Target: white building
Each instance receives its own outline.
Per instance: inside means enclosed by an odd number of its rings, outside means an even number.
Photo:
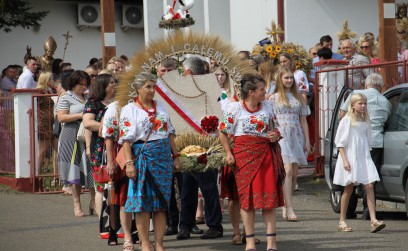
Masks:
[[[32,55],[37,56],[44,55],[43,44],[46,38],[50,35],[54,37],[58,45],[54,58],[62,58],[64,50],[65,38],[61,35],[69,31],[73,38],[69,40],[65,58],[65,62],[71,62],[74,69],[84,69],[91,57],[102,57],[102,45],[100,28],[95,27],[85,28],[81,23],[86,17],[80,15],[79,6],[81,11],[87,4],[99,6],[100,1],[48,0],[28,0],[35,11],[51,11],[42,22],[39,30],[16,28],[10,33],[0,32],[1,38],[0,55],[2,55],[0,69],[4,68],[9,64],[22,64],[26,46],[32,46]],[[368,31],[378,34],[378,0],[284,0],[284,12],[285,40],[301,44],[307,49],[317,43],[322,35],[331,35],[336,41],[335,34],[342,29],[342,22],[347,19],[351,29],[360,35]],[[277,6],[278,0],[196,0],[191,13],[197,23],[189,29],[196,31],[217,34],[234,45],[238,50],[251,50],[253,45],[266,36],[266,28],[270,27],[272,19],[276,21],[278,17]],[[159,0],[123,0],[115,2],[116,35],[115,33],[117,55],[125,54],[129,57],[151,39],[156,39],[165,35],[166,31],[159,28],[158,24],[166,6],[171,1]],[[122,28],[122,24],[126,21],[126,11],[131,5],[141,6],[140,10],[144,15],[134,26],[144,28]],[[99,8],[95,14],[100,15]],[[135,19],[139,18],[136,11]]]

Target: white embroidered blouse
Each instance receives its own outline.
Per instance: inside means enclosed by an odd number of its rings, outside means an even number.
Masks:
[[[120,118],[119,126],[120,132],[119,139],[118,143],[122,145],[124,141],[136,142],[140,140],[145,141],[152,127],[153,127],[152,132],[148,140],[149,141],[167,138],[170,134],[174,134],[175,131],[170,121],[169,115],[162,104],[160,102],[154,101],[157,103],[156,108],[156,116],[149,116],[146,111],[140,108],[134,103],[130,103],[123,107],[121,111]]]
[[[254,136],[267,137],[267,133],[270,129],[270,123],[274,117],[272,109],[272,104],[266,100],[261,103],[262,108],[258,111],[253,113],[247,111],[243,106],[241,102],[230,102],[228,106],[227,110],[224,114],[222,119],[219,124],[218,130],[228,134],[232,134],[235,136],[250,135]]]

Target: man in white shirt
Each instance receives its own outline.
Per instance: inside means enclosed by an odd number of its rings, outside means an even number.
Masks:
[[[34,78],[39,66],[39,64],[38,60],[34,57],[28,57],[26,63],[26,67],[23,71],[23,72],[20,76],[17,83],[17,89],[35,89],[37,84]]]

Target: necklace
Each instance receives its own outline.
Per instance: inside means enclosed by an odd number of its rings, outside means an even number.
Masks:
[[[195,96],[187,96],[180,93],[175,90],[162,78],[160,78],[161,82],[165,84],[167,88],[168,88],[174,93],[184,98],[191,99],[197,98],[204,95],[205,101],[205,113],[207,116],[207,93],[199,88],[195,80],[193,75],[191,75],[193,82],[196,87],[200,92],[201,93]]]
[[[136,101],[147,114],[148,112],[148,116],[150,117],[156,114],[156,104],[154,100],[152,100],[153,111],[148,110],[147,108],[143,106],[142,102],[140,101],[138,97],[135,98],[135,103]]]
[[[254,110],[250,110],[247,106],[245,100],[243,100],[243,105],[246,110],[250,113],[254,113],[258,112],[261,108],[261,104],[259,103],[258,102],[258,107]]]

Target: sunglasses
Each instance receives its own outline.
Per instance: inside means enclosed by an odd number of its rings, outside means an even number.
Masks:
[[[360,49],[366,49],[371,48],[371,46],[360,46]]]

